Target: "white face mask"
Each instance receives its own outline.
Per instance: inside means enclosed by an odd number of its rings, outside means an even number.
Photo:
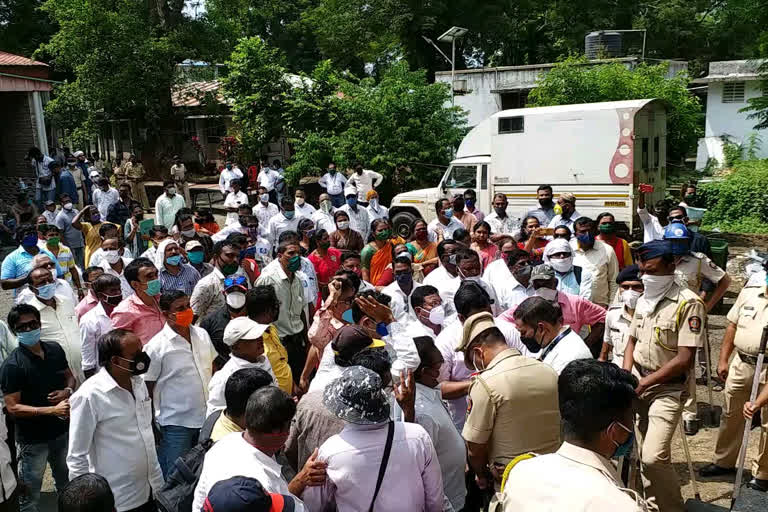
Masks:
[[[339,230],[345,230],[349,228],[349,222],[347,221],[342,221],[338,222],[337,226]]]
[[[445,317],[445,313],[444,309],[442,305],[439,305],[432,308],[429,312],[428,318],[430,322],[434,325],[442,325]]]
[[[261,195],[260,196],[260,201],[265,204],[267,204],[269,200],[269,194],[263,194]]]
[[[557,259],[551,258],[549,261],[550,266],[557,272],[562,273],[566,273],[570,271],[573,267],[573,256],[567,258],[561,259]]]
[[[369,205],[373,208],[375,209],[379,207],[378,198],[373,197],[369,202]]]
[[[652,275],[644,274],[641,279],[644,285],[644,295],[650,302],[660,298],[667,293],[674,282],[674,275]]]
[[[638,300],[642,293],[629,289],[631,290],[625,290],[621,293],[621,297],[624,304],[630,309],[635,309]]]
[[[472,364],[474,368],[475,372],[479,373],[483,371],[486,368],[481,368],[477,366],[475,352],[473,352],[472,357]],[[481,362],[482,364],[482,359]]]
[[[73,204],[71,203],[67,203],[63,205],[63,207],[64,209],[70,211],[73,209]]]
[[[190,238],[195,236],[196,232],[194,228],[193,229],[181,231],[181,234],[186,237]]]
[[[226,295],[226,299],[227,305],[233,309],[237,310],[243,307],[245,304],[246,296],[241,292],[233,292]]]
[[[320,206],[321,210],[325,213],[329,213],[331,209],[332,205],[330,201],[328,200],[325,200],[321,201]]]
[[[116,250],[105,250],[104,253],[104,257],[110,264],[114,264],[118,262],[120,258],[119,252]]]
[[[296,197],[295,200],[296,205],[301,206],[303,206],[305,203],[305,199],[300,197]]]
[[[548,301],[552,302],[556,301],[557,297],[557,290],[543,287],[536,290],[534,294]]]

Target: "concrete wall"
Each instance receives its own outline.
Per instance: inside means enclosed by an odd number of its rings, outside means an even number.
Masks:
[[[0,123],[0,200],[9,206],[15,202],[15,195],[18,191],[18,185],[19,177],[23,178],[28,186],[33,187],[34,183],[34,171],[24,159],[30,147],[37,145],[36,130],[29,92],[2,92],[0,96],[0,112],[3,112],[3,123]]]
[[[714,158],[723,164],[722,137],[727,135],[737,144],[742,143],[754,130],[753,128],[757,121],[753,119],[747,119],[748,113],[740,113],[739,110],[747,106],[746,99],[761,96],[758,80],[748,80],[745,85],[745,101],[741,103],[722,103],[722,95],[724,82],[709,82],[708,89],[705,129],[705,137],[699,140],[696,165],[697,169],[705,167],[709,158]],[[763,138],[759,152],[760,158],[768,158],[768,132],[764,130],[757,133]]]

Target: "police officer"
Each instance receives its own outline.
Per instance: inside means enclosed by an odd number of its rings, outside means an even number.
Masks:
[[[654,497],[660,510],[667,512],[683,511],[684,507],[677,475],[671,463],[671,441],[681,417],[684,401],[688,395],[686,380],[694,363],[696,349],[704,345],[706,313],[704,304],[699,296],[675,281],[675,261],[670,241],[664,240],[648,242],[638,249],[639,266],[645,291],[637,302],[624,355],[624,369],[634,372],[640,379],[636,390],[639,399],[636,411],[636,426],[643,468],[643,482],[647,497]]]
[[[768,299],[765,285],[747,287],[742,290],[727,316],[728,322],[721,349],[717,371],[719,377],[725,381],[723,418],[721,422],[712,463],[701,469],[699,473],[702,477],[728,475],[736,472],[735,465],[741,444],[745,420],[743,413],[745,403],[749,400],[763,327],[768,326]],[[753,462],[752,473],[754,477],[747,485],[761,491],[768,491],[768,443],[760,443],[759,455]],[[768,428],[768,410],[762,409],[762,437]],[[763,368],[761,383],[766,382],[766,369]],[[729,360],[735,349],[736,353],[729,366]],[[758,398],[756,410],[762,402]]]
[[[637,301],[644,291],[643,284],[639,276],[639,270],[637,265],[630,265],[621,270],[616,279],[618,286],[620,301],[610,306],[606,315],[602,350],[599,359],[601,361],[611,361],[619,367],[623,366],[624,351],[626,346],[629,329],[634,313]]]
[[[666,226],[664,233],[664,239],[670,241],[675,258],[675,273],[676,279],[705,300],[706,311],[710,312],[726,292],[731,282],[730,277],[703,253],[690,251],[690,246],[692,235],[683,222],[672,222]],[[689,390],[689,396],[685,404],[683,415],[684,428],[686,435],[695,435],[699,429],[699,420],[697,416],[696,384],[695,372],[693,378],[688,380]],[[711,293],[707,294],[701,287],[705,279],[716,287]],[[706,359],[703,353],[699,351],[699,363],[703,366],[702,373],[706,376]],[[709,350],[708,342],[704,350]]]
[[[478,372],[473,378],[469,392],[468,415],[462,433],[467,443],[469,464],[475,473],[478,486],[482,489],[492,489],[494,479],[499,484],[505,467],[514,458],[529,451],[540,454],[556,452],[560,444],[560,417],[558,401],[557,374],[549,365],[521,355],[517,349],[509,348],[503,334],[496,326],[492,315],[486,311],[472,315],[465,320],[461,340],[455,351],[463,353],[466,366]]]

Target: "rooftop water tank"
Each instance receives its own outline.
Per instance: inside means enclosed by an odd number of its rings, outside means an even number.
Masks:
[[[602,31],[595,31],[586,35],[585,40],[585,52],[588,59],[593,60],[603,58],[616,58],[622,56],[622,36],[620,32]]]

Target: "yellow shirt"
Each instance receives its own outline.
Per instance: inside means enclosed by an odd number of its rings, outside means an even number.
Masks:
[[[101,248],[102,241],[99,232],[99,228],[103,222],[96,226],[95,226],[88,222],[81,222],[81,232],[83,233],[85,245],[85,265],[87,268],[90,264],[90,260],[92,253]],[[120,228],[117,224],[109,223],[115,225],[120,232]]]
[[[210,438],[215,443],[225,436],[231,433],[244,431],[239,426],[228,417],[223,410],[213,427]]]
[[[277,381],[278,387],[287,393],[291,394],[293,386],[293,378],[291,369],[288,363],[288,357],[286,349],[282,344],[278,335],[277,330],[274,325],[270,325],[269,329],[264,333],[264,343],[265,353],[271,365]]]

